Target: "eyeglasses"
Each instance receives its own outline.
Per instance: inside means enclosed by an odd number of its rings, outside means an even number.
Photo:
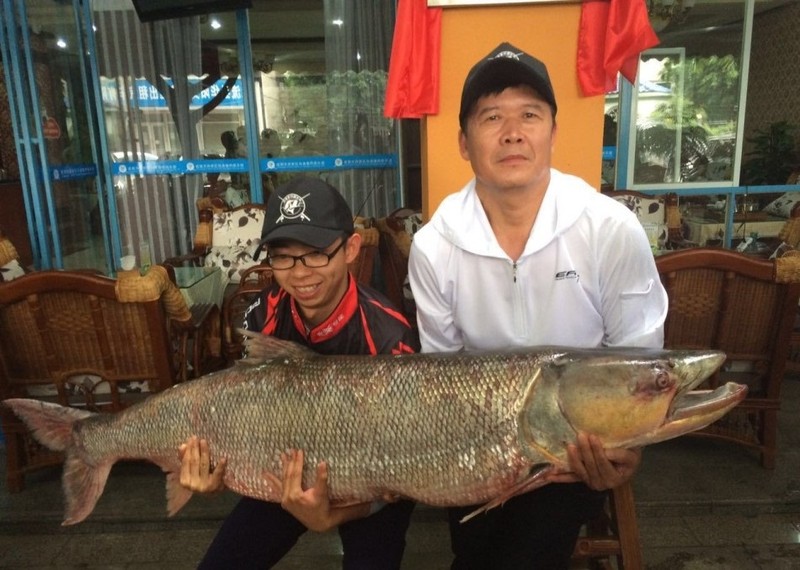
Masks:
[[[299,256],[285,255],[268,255],[267,259],[267,263],[273,270],[287,270],[293,268],[297,261],[301,261],[303,265],[309,268],[319,268],[327,266],[331,260],[347,242],[347,238],[344,238],[336,248],[329,253],[318,251],[313,251]]]

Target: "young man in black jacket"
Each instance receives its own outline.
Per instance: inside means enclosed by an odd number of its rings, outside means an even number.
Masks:
[[[263,291],[245,313],[245,329],[300,343],[324,355],[362,354],[366,355],[411,353],[418,351],[418,340],[402,313],[380,294],[357,282],[348,272],[348,264],[358,256],[361,237],[354,231],[352,211],[337,190],[319,179],[298,177],[273,192],[268,201],[261,247],[266,247],[268,264],[272,267],[275,284]],[[327,499],[327,468],[325,464],[318,465],[316,485],[302,490],[300,483],[303,461],[302,450],[285,458],[284,492],[282,504],[243,497],[226,519],[199,566],[203,569],[218,568],[263,568],[273,566],[288,552],[307,529],[322,531],[337,527],[342,541],[344,568],[399,568],[405,545],[405,536],[414,504],[408,501],[364,503],[342,507],[331,506]],[[225,461],[210,470],[208,444],[193,437],[182,449],[181,484],[194,492],[207,493],[222,489]]]

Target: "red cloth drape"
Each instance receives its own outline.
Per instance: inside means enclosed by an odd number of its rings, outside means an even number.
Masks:
[[[393,40],[384,110],[385,116],[395,118],[419,118],[427,114],[437,114],[439,109],[439,77],[441,21],[441,8],[427,8],[427,0],[399,0]]]
[[[577,70],[579,83],[584,96],[603,94],[616,88],[617,73],[621,73],[631,83],[635,82],[639,53],[658,44],[659,40],[649,21],[644,0],[590,0],[583,3],[581,12],[578,47]]]

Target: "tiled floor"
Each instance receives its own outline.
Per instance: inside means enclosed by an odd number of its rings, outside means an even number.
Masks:
[[[800,570],[800,377],[786,378],[780,425],[780,453],[775,471],[763,470],[745,449],[698,438],[684,438],[648,447],[635,486],[643,553],[647,570]],[[236,496],[196,497],[173,519],[165,518],[164,478],[155,466],[138,463],[116,465],[98,506],[88,520],[74,527],[61,527],[62,501],[58,470],[41,471],[28,477],[26,491],[10,495],[5,488],[4,456],[0,457],[0,570],[39,569],[193,569]],[[448,534],[441,509],[417,507],[409,533],[403,570],[438,570],[449,566]],[[308,533],[278,566],[279,570],[308,569],[326,570],[340,568],[338,536],[334,533],[319,535]]]

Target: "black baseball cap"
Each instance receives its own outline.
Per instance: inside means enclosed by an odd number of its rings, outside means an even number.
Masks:
[[[320,179],[311,177],[299,176],[275,189],[271,194],[267,202],[266,213],[260,244],[253,257],[257,259],[262,248],[268,243],[279,240],[294,240],[318,249],[324,249],[340,237],[354,233],[353,215],[349,206],[337,189]]]
[[[463,87],[459,117],[459,123],[463,126],[468,115],[475,102],[484,95],[500,92],[505,88],[524,84],[533,87],[552,108],[554,117],[557,110],[556,100],[547,69],[544,63],[509,43],[505,42],[499,45],[490,53],[474,65],[468,74]]]

